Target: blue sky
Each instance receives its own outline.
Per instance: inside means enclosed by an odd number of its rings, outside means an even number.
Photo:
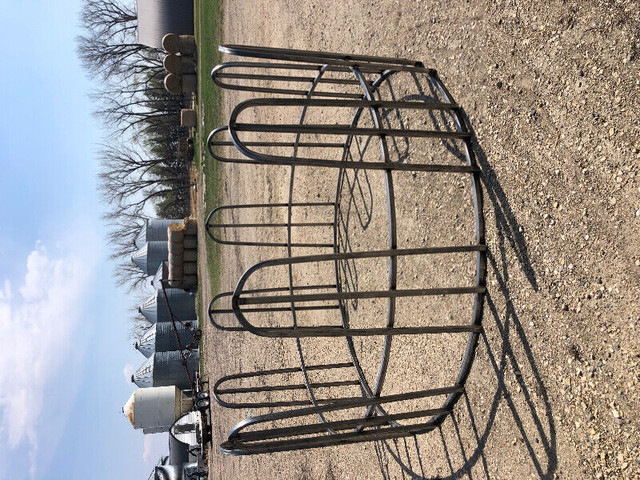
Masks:
[[[0,255],[3,267],[0,273],[0,480],[93,478],[146,478],[153,464],[167,449],[165,436],[145,437],[130,426],[119,410],[133,390],[123,371],[138,367],[145,359],[131,347],[129,316],[130,298],[114,286],[106,245],[96,184],[97,161],[94,154],[101,137],[100,126],[90,117],[91,105],[87,95],[91,87],[80,68],[75,49],[80,1],[74,0],[4,2],[0,44],[4,45],[0,71],[0,95],[3,107],[0,113],[0,216],[5,224],[0,230]]]

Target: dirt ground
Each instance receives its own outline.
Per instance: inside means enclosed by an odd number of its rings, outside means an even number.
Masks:
[[[213,445],[210,457],[210,479],[403,479],[407,478],[524,479],[640,478],[639,419],[640,347],[637,339],[640,332],[640,117],[640,5],[630,1],[569,1],[523,2],[388,0],[339,2],[322,0],[224,1],[223,38],[225,43],[258,45],[409,57],[436,69],[475,129],[474,150],[481,170],[489,257],[483,333],[464,396],[440,429],[409,439],[248,457],[227,457],[217,451],[232,426],[247,416],[248,411],[213,408]],[[294,341],[264,339],[248,333],[220,332],[207,324],[204,334],[206,374],[213,381],[223,375],[242,371],[297,365]],[[467,223],[462,210],[449,226],[440,221],[457,203],[433,199],[434,189],[441,188],[444,197],[459,186],[433,183],[422,175],[397,182],[403,224],[399,243],[428,245]],[[413,387],[417,379],[447,377],[446,366],[459,363],[462,344],[423,344],[416,338],[395,344],[385,393]],[[287,201],[288,168],[224,164],[223,169],[225,203]],[[222,289],[232,290],[244,269],[274,253],[267,249],[223,247]],[[371,225],[361,244],[371,246],[379,235],[380,180],[371,174]],[[298,186],[321,198],[335,179],[300,171]],[[306,354],[318,361],[333,361],[334,350],[306,344]],[[385,273],[373,264],[360,267],[361,285]],[[363,357],[377,358],[381,346],[374,339],[358,345]],[[241,97],[237,93],[224,92],[224,119]],[[470,272],[443,261],[429,269],[445,268],[462,279]],[[361,306],[360,317],[374,316],[379,305]],[[420,267],[407,266],[406,276],[417,280]],[[206,319],[209,297],[205,292],[202,313]],[[208,279],[202,278],[201,288],[208,293]],[[409,306],[405,315],[420,318]]]

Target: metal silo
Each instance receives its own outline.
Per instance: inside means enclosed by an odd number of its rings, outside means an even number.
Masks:
[[[162,386],[169,386],[173,385],[183,390],[191,388],[189,377],[182,363],[182,359],[181,352],[177,351],[161,352],[155,353],[149,357],[135,373],[132,377],[132,381],[140,388]],[[187,361],[187,368],[193,380],[194,373],[199,370],[199,356],[197,351],[185,351],[184,354]]]
[[[167,304],[167,299],[173,313],[178,320],[185,321],[193,320],[197,319],[195,307],[195,296],[180,289],[172,288],[165,288],[164,291],[167,295],[166,300],[162,289],[157,290],[147,301],[140,306],[138,310],[150,323],[167,322],[171,321]]]
[[[150,357],[153,353],[179,350],[180,348],[184,349],[195,341],[195,331],[197,328],[197,324],[194,320],[188,329],[184,324],[177,323],[175,332],[172,323],[168,322],[159,323],[154,325],[141,336],[139,340],[135,345],[138,350],[146,357]],[[179,347],[176,337],[176,333],[180,342]]]
[[[131,258],[132,262],[140,268],[146,275],[151,275],[156,273],[161,263],[168,260],[168,244],[166,240],[164,241],[149,241],[133,254]]]
[[[145,223],[141,228],[134,242],[135,247],[140,248],[149,241],[166,241],[168,238],[167,227],[173,223],[182,223],[184,219],[164,219],[152,218],[150,219],[145,219]]]
[[[138,28],[138,39],[139,43],[156,48],[162,48],[162,37],[168,33],[173,33],[179,35],[194,35],[194,23],[193,0],[137,0],[137,6]]]
[[[168,279],[168,262],[162,262],[152,279],[151,285],[157,289],[162,289],[162,282],[164,279],[165,285],[169,285],[166,282]]]
[[[193,400],[175,386],[163,386],[161,387],[139,388],[135,390],[123,408],[123,412],[135,429],[142,429],[146,433],[167,432],[175,421],[193,408]]]

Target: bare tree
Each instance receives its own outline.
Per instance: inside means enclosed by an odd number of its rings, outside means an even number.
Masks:
[[[80,23],[83,28],[97,35],[108,36],[128,37],[134,35],[137,27],[137,14],[133,6],[110,0],[84,0],[80,15]]]
[[[95,91],[90,95],[96,106],[94,113],[105,125],[108,144],[100,149],[99,189],[107,208],[104,217],[109,227],[108,241],[113,248],[111,257],[116,263],[116,282],[123,286],[140,291],[140,286],[145,285],[145,275],[131,262],[131,255],[137,250],[134,241],[146,218],[155,211],[161,213],[187,213],[189,198],[189,165],[177,157],[178,139],[186,133],[180,126],[179,116],[184,99],[168,94],[163,85],[162,53],[158,50],[136,43],[137,15],[134,0],[84,0],[79,22],[85,31],[77,39],[77,51],[83,65],[89,76],[97,80]]]
[[[137,43],[136,39],[137,21],[137,14],[134,6],[130,3],[124,3],[114,0],[84,0],[80,16],[80,23],[85,32],[77,38],[77,50],[83,66],[92,77],[98,76],[104,81],[110,81],[117,83],[122,80],[122,76],[130,77],[143,72],[150,67],[161,67],[160,51],[156,49]]]

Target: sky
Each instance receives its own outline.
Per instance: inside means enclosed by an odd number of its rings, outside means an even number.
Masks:
[[[26,0],[3,3],[0,42],[4,47],[0,70],[0,216],[4,223],[0,235],[0,480],[108,478],[146,479],[161,454],[168,453],[166,435],[145,436],[133,429],[120,411],[134,389],[127,378],[145,359],[132,347],[129,318],[132,299],[115,287],[101,214],[104,209],[97,196],[97,147],[101,140],[101,127],[91,116],[92,107],[88,96],[91,86],[80,67],[75,51],[75,37],[80,33],[78,23],[79,0]]]

